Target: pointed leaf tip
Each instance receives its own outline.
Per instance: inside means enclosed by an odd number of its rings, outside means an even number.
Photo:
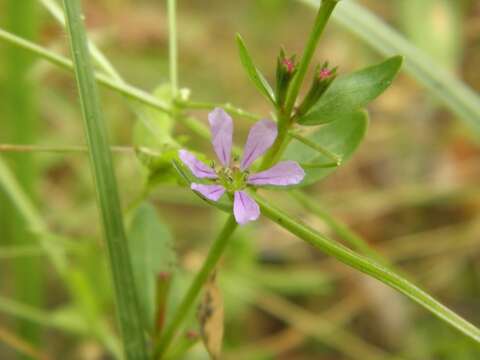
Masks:
[[[275,97],[274,92],[272,88],[266,79],[263,75],[258,69],[255,65],[251,56],[240,34],[236,33],[236,40],[239,52],[240,60],[249,77],[251,81],[264,96],[275,105]]]

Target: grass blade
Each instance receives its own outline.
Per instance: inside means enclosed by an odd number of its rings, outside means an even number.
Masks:
[[[399,54],[405,56],[405,69],[420,82],[433,94],[458,116],[473,128],[476,132],[480,134],[480,99],[474,91],[437,63],[433,59],[410,43],[405,37],[387,25],[383,21],[363,7],[353,1],[342,1],[336,10],[333,19],[341,25],[356,35],[373,48],[382,54],[388,56]],[[318,7],[318,0],[300,0],[313,7]]]
[[[6,83],[4,115],[6,119],[2,132],[7,134],[10,141],[21,144],[35,143],[37,137],[36,96],[36,87],[30,75],[34,59],[32,55],[12,46],[7,46],[6,51]],[[43,301],[44,275],[40,259],[24,258],[13,261],[16,297],[21,301],[34,306],[41,306]],[[36,38],[38,30],[38,19],[37,8],[33,0],[18,1],[10,0],[6,2],[6,16],[8,27],[11,31],[32,40]],[[32,154],[13,154],[8,156],[12,161],[12,169],[21,186],[30,197],[34,198],[35,188],[38,171]],[[26,229],[24,221],[18,213],[13,212],[14,216],[8,218],[2,226],[2,232],[6,232],[4,240],[8,240],[19,246],[28,244],[31,236]],[[19,334],[32,344],[39,345],[41,338],[40,329],[34,324],[27,322],[19,321]],[[10,213],[13,209],[12,204],[5,202],[0,206],[5,213]]]
[[[95,81],[94,73],[90,60],[82,12],[79,0],[64,0],[67,27],[79,93],[86,135],[90,152],[90,159],[97,195],[97,201],[99,206],[113,280],[117,309],[117,315],[122,335],[124,350],[127,359],[148,359],[145,334],[141,319],[139,302],[136,292],[123,221],[112,159],[107,138],[107,134],[100,106],[100,102]]]

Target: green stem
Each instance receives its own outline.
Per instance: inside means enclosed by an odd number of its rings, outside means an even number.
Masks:
[[[247,111],[237,107],[229,103],[220,103],[202,102],[188,101],[183,104],[184,108],[193,109],[206,109],[210,110],[219,107],[223,108],[226,111],[232,114],[240,116],[248,120],[256,121],[262,118],[261,116]]]
[[[62,318],[56,316],[55,312],[52,313],[0,296],[0,312],[40,325],[43,327],[50,328],[77,336],[92,337],[90,329],[81,323],[64,321]],[[103,338],[97,338],[97,340],[101,341],[116,359],[120,358],[121,354],[115,338],[109,335],[102,334]]]
[[[98,83],[130,99],[136,100],[141,103],[150,107],[156,109],[165,113],[170,114],[170,111],[166,103],[146,92],[128,84],[113,80],[106,75],[96,73],[95,78]],[[70,60],[43,47],[1,29],[0,30],[0,39],[33,53],[58,66],[66,70],[73,71],[73,65]]]
[[[117,187],[111,154],[109,148],[106,129],[101,110],[93,69],[90,62],[90,58],[84,25],[82,19],[82,11],[79,0],[64,0],[67,27],[77,82],[85,129],[89,150],[91,166],[97,193],[97,200],[103,225],[104,234],[106,239],[110,266],[113,278],[118,319],[121,331],[126,358],[143,360],[148,359],[145,331],[141,319],[139,302],[136,292],[127,244]]]
[[[204,284],[215,267],[216,266],[228,243],[229,238],[237,227],[237,224],[233,215],[230,215],[222,230],[210,249],[206,259],[198,273],[197,273],[181,303],[176,310],[171,321],[170,321],[161,335],[160,339],[155,348],[155,354],[154,358],[159,359],[165,354],[178,329],[190,310],[198,296]]]
[[[389,261],[376,251],[362,238],[350,229],[344,224],[337,220],[314,201],[313,201],[311,197],[298,190],[291,190],[290,195],[309,211],[316,215],[320,218],[333,230],[353,248],[359,251],[370,258],[374,259],[380,263],[388,266]]]
[[[480,330],[472,324],[461,317],[443,305],[419,288],[400,276],[374,261],[362,256],[335,242],[322,235],[313,229],[296,221],[289,215],[274,207],[258,195],[251,193],[260,207],[263,215],[267,217],[291,233],[329,255],[334,257],[341,262],[378,280],[402,293],[428,310],[438,317],[480,344]]]
[[[297,97],[311,61],[321,35],[335,7],[339,0],[323,0],[317,14],[313,28],[311,32],[298,67],[298,70],[289,87],[285,104],[284,109],[278,109],[277,118],[278,116],[278,134],[276,139],[270,150],[265,155],[260,166],[260,170],[265,170],[278,160],[291,139],[289,132],[292,123],[292,113],[295,103]]]
[[[31,152],[66,153],[87,153],[89,149],[85,146],[52,146],[30,145],[4,144],[0,144],[0,153],[7,152],[15,152],[20,153]],[[110,146],[110,151],[118,153],[135,154],[135,148],[130,146]],[[150,150],[154,149],[142,148],[140,149]]]
[[[331,152],[327,149],[303,136],[293,131],[290,131],[289,134],[291,137],[301,142],[305,145],[313,149],[327,157],[335,162],[337,166],[341,166],[341,157]]]
[[[177,41],[176,18],[176,0],[167,0],[168,18],[169,40],[169,56],[170,78],[170,82],[172,93],[174,100],[177,96],[178,90],[178,73],[177,66],[178,62],[177,49]]]
[[[0,184],[4,189],[6,194],[10,197],[12,202],[24,218],[26,223],[29,225],[29,230],[37,234],[41,234],[47,232],[47,227],[31,201],[16,180],[15,177],[3,159],[0,157]]]
[[[288,120],[281,120],[285,118],[284,115],[280,115],[278,123],[278,134],[276,139],[271,148],[267,152],[264,157],[260,166],[260,170],[264,170],[272,166],[276,162],[277,162],[283,153],[291,139],[289,135],[288,126]]]
[[[34,62],[34,57],[18,48],[13,46],[9,46],[5,49],[6,81],[4,116],[6,120],[2,129],[12,141],[20,143],[33,143],[37,137],[38,125],[36,114],[36,86],[33,79],[30,75]],[[39,306],[43,303],[44,278],[43,267],[39,259],[30,258],[17,259],[13,264],[16,297],[22,301],[34,306]],[[36,4],[31,0],[7,0],[6,5],[6,19],[10,30],[29,39],[36,39],[38,31],[38,17]],[[35,158],[30,154],[10,154],[12,168],[22,188],[31,198],[35,199],[35,187],[38,174]],[[25,229],[25,224],[20,216],[14,212],[4,223],[0,224],[5,241],[9,240],[16,245],[24,245],[30,241],[31,235]],[[28,341],[34,344],[40,344],[41,330],[34,324],[21,321],[19,325],[19,333]],[[8,202],[4,202],[0,199],[0,212],[11,213],[12,205]]]
[[[88,41],[89,49],[93,57],[97,63],[109,76],[118,81],[123,83],[122,78],[109,61],[92,41]],[[62,9],[55,0],[36,0],[41,3],[60,24],[65,28],[65,18]]]
[[[323,0],[317,14],[313,28],[311,32],[298,67],[298,70],[289,88],[285,104],[285,115],[290,116],[310,63],[313,56],[319,40],[332,13],[339,0]]]

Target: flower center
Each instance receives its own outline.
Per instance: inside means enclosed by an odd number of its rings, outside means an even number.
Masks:
[[[244,171],[241,171],[239,167],[235,165],[230,166],[232,167],[226,168],[221,168],[216,171],[218,175],[220,184],[225,187],[228,192],[233,192],[242,189],[246,187],[246,181],[248,173]]]

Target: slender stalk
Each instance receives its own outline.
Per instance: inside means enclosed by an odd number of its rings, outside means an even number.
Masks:
[[[112,79],[104,74],[96,74],[95,77],[98,83],[112,90],[116,91],[120,94],[126,97],[137,101],[150,107],[168,114],[171,113],[166,103],[146,92],[130,85]],[[43,47],[1,29],[0,30],[0,39],[31,52],[60,67],[66,70],[73,71],[73,65],[70,60]]]
[[[300,164],[302,168],[316,168],[314,169],[323,168],[333,168],[338,167],[338,163],[336,162],[325,163],[307,162],[301,162]]]
[[[0,153],[5,152],[19,152],[17,153],[32,152],[65,153],[86,153],[90,150],[85,146],[52,146],[30,145],[4,144],[0,144]],[[130,146],[111,146],[110,151],[118,153],[135,154],[135,148]]]
[[[64,321],[61,317],[56,317],[54,313],[47,312],[13,300],[0,296],[0,312],[40,325],[45,328],[50,328],[78,336],[93,337],[90,329],[81,323]],[[121,358],[121,353],[114,337],[107,338],[104,334],[104,338],[96,338],[100,341],[102,341],[106,348],[108,348],[112,355],[117,359]]]
[[[301,142],[307,146],[313,149],[327,157],[335,162],[337,166],[341,166],[341,157],[331,152],[327,149],[303,136],[293,131],[290,131],[289,134],[291,137]]]
[[[191,309],[201,290],[203,285],[216,266],[232,234],[237,227],[237,224],[233,215],[230,215],[219,235],[212,245],[200,271],[196,275],[182,301],[176,310],[171,321],[167,325],[164,331],[161,335],[160,339],[155,348],[154,358],[159,359],[164,355],[181,324]]]
[[[25,221],[28,225],[30,231],[37,234],[45,233],[47,231],[47,227],[34,206],[15,178],[15,177],[3,159],[0,156],[0,185],[4,188],[5,192],[10,198],[12,202],[25,219]]]
[[[167,0],[168,19],[169,39],[169,52],[170,82],[172,93],[174,100],[177,96],[178,90],[178,71],[177,67],[178,61],[177,49],[176,8],[176,0]]]
[[[124,81],[116,70],[108,60],[93,42],[89,40],[88,43],[90,52],[97,63],[105,72],[107,74],[114,79],[122,83]],[[65,17],[62,9],[55,0],[36,0],[41,3],[60,24],[65,27]]]
[[[30,75],[34,59],[32,55],[14,46],[8,46],[5,51],[6,83],[4,114],[6,120],[2,129],[12,141],[20,143],[31,143],[35,141],[37,136],[38,124],[36,116],[36,91],[37,87]],[[31,258],[21,258],[13,262],[13,275],[15,279],[15,292],[18,299],[34,306],[41,306],[44,296],[44,278],[43,267],[39,259]],[[7,0],[6,5],[6,16],[8,27],[11,31],[33,40],[37,37],[39,20],[34,0],[19,1],[15,0]],[[38,172],[35,162],[35,158],[29,153],[10,155],[12,168],[21,186],[31,199],[35,199],[35,189]],[[28,243],[31,237],[26,228],[22,218],[14,211],[6,222],[1,225],[5,241],[9,240],[16,245],[24,245]],[[40,344],[41,331],[36,324],[20,321],[18,330],[22,337],[33,344]],[[2,202],[0,212],[11,213],[12,205],[8,202]]]
[[[110,268],[112,273],[117,309],[117,315],[123,341],[124,351],[127,359],[136,359],[143,360],[148,359],[145,332],[141,319],[139,302],[136,292],[127,244],[114,170],[98,94],[93,69],[91,65],[84,25],[82,19],[82,11],[79,0],[64,0],[64,5],[68,32],[75,71],[86,135],[88,143],[92,171],[94,178],[97,195],[97,200],[103,225],[104,233],[107,245]]]
[[[279,159],[291,140],[289,129],[292,124],[293,109],[302,84],[313,56],[319,40],[333,11],[339,0],[323,0],[318,10],[314,25],[310,33],[308,40],[298,67],[298,70],[289,87],[284,107],[277,110],[278,126],[278,135],[270,150],[265,155],[259,168],[263,170],[269,167]]]
[[[251,193],[261,208],[262,214],[285,229],[318,249],[335,258],[341,262],[378,280],[402,293],[428,310],[442,320],[448,323],[467,336],[480,343],[480,329],[464,319],[440,303],[415,285],[388,269],[374,261],[362,256],[331,240],[309,227],[296,221],[289,215],[270,204],[258,195]]]
[[[24,339],[18,336],[14,333],[6,328],[0,326],[0,341],[9,346],[20,354],[24,356],[28,359],[42,360],[46,360],[51,359],[30,343]]]
[[[206,109],[210,110],[216,107],[219,107],[232,114],[240,116],[248,120],[256,121],[262,118],[261,116],[247,111],[235,106],[230,103],[220,103],[202,102],[188,101],[183,104],[184,108],[193,109]]]
[[[233,294],[237,297],[244,296],[246,300],[251,302],[256,306],[278,318],[307,336],[311,337],[331,347],[344,354],[351,359],[359,359],[378,360],[388,358],[388,354],[379,348],[366,342],[362,339],[354,334],[342,328],[342,325],[329,320],[326,316],[318,316],[268,291],[252,285],[241,279],[234,279],[236,284],[242,289],[242,294]]]
[[[298,67],[298,70],[289,88],[285,104],[285,115],[290,116],[301,87],[319,40],[333,11],[339,0],[323,0],[318,10],[313,28],[311,32]]]
[[[45,250],[39,246],[32,246],[25,245],[21,246],[14,246],[0,247],[0,259],[12,259],[22,257],[30,257],[45,256],[46,254]]]
[[[308,210],[320,218],[332,229],[351,246],[365,255],[387,266],[390,262],[383,256],[372,248],[365,240],[350,229],[349,227],[337,220],[330,214],[315,202],[306,194],[298,190],[294,190],[289,193],[290,195]]]
[[[51,261],[58,273],[64,274],[66,267],[66,259],[63,252],[63,248],[56,246],[51,240],[55,237],[48,232],[48,227],[41,217],[38,211],[26,193],[25,193],[6,163],[0,157],[0,184],[11,201],[21,215],[26,225],[25,228],[30,232],[35,235],[42,247],[48,255]]]

